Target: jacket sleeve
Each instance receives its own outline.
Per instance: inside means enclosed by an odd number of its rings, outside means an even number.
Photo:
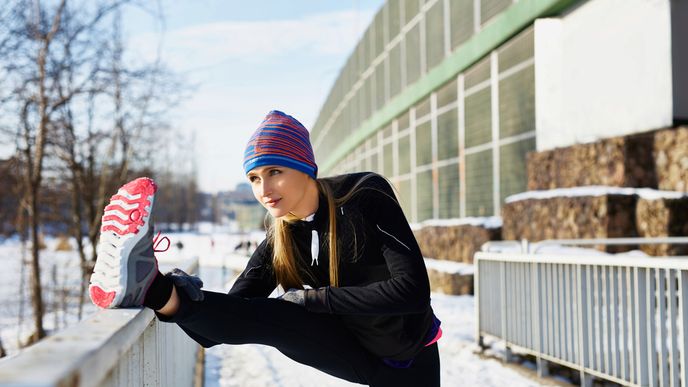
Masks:
[[[373,238],[380,238],[381,252],[392,278],[364,286],[328,287],[306,291],[306,308],[311,311],[324,313],[360,315],[387,315],[421,313],[428,308],[430,300],[430,287],[426,268],[420,249],[400,206],[394,198],[394,194],[388,183],[382,177],[375,177],[376,184],[382,192],[371,190],[365,196],[365,200],[359,201],[363,214],[372,222]]]
[[[268,297],[276,287],[276,279],[271,264],[271,252],[266,238],[258,247],[252,255],[245,269],[235,281],[228,294],[234,295],[246,298]]]

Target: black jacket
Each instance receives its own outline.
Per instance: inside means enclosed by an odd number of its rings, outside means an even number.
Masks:
[[[338,315],[356,336],[364,347],[379,357],[400,360],[412,359],[423,346],[425,338],[433,322],[433,314],[430,304],[430,288],[426,269],[419,247],[390,186],[380,175],[373,175],[361,184],[351,199],[336,209],[338,244],[340,263],[340,287],[329,287],[328,208],[326,199],[321,195],[318,209],[312,221],[296,221],[289,226],[294,236],[297,264],[305,283],[316,290],[306,292],[306,310]],[[246,297],[267,297],[277,286],[272,266],[272,249],[265,239],[253,254],[247,266],[230,290],[230,294]],[[343,197],[367,172],[327,178],[333,183],[335,197]],[[316,230],[319,238],[318,264],[312,266],[311,251],[312,230]]]

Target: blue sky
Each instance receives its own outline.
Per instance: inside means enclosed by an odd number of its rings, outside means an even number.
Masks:
[[[385,1],[381,0],[287,0],[220,1],[216,0],[161,0],[160,4],[165,17],[164,27],[143,12],[133,11],[126,15],[125,26],[130,45],[139,56],[152,59],[159,44],[163,61],[173,70],[181,74],[195,86],[191,95],[176,108],[172,118],[173,126],[186,132],[195,131],[199,187],[209,192],[233,189],[236,184],[245,180],[241,166],[244,144],[269,110],[278,109],[296,117],[309,129],[317,117],[320,108],[339,72],[364,30]]]

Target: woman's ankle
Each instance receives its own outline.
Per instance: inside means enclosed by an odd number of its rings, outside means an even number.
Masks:
[[[172,280],[158,271],[153,281],[147,291],[143,303],[143,305],[151,309],[156,310],[163,308],[169,301],[172,296],[174,286]]]
[[[177,313],[180,303],[179,297],[176,290],[176,287],[172,286],[172,291],[168,300],[162,308],[156,310],[156,312],[165,316],[170,317]]]

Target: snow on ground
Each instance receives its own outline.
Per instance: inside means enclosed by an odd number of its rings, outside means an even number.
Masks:
[[[0,338],[4,347],[8,354],[14,354],[33,331],[33,316],[31,304],[30,283],[31,279],[29,262],[30,256],[28,249],[22,254],[21,243],[16,239],[6,239],[0,243],[0,313]],[[47,333],[78,321],[77,301],[80,272],[78,257],[74,251],[56,251],[57,238],[45,238],[46,249],[41,250],[40,260],[41,266],[41,281],[44,290],[43,299],[46,314],[43,321]],[[83,316],[93,313],[96,309],[87,298],[84,307]],[[68,305],[63,309],[63,302]]]
[[[432,294],[432,304],[438,317],[442,320],[444,335],[439,343],[443,386],[467,385],[495,386],[508,384],[512,387],[537,385],[537,383],[511,368],[503,366],[500,361],[481,357],[475,353],[477,348],[474,342],[474,300],[472,296],[454,296]],[[303,386],[351,386],[356,385],[335,378],[309,367],[294,362],[273,348],[259,345],[248,345],[234,346],[223,345],[214,347],[206,351],[206,386],[234,386],[249,387],[272,386],[292,387]],[[224,230],[206,227],[197,233],[175,233],[167,235],[171,242],[168,252],[157,254],[163,271],[187,259],[199,256],[201,264],[200,275],[207,289],[225,292],[236,275],[246,264],[246,254],[252,252],[244,248],[234,249],[241,240],[261,241],[263,234],[229,235]],[[0,243],[0,261],[4,264],[0,276],[0,332],[6,347],[14,350],[17,337],[30,330],[30,305],[26,302],[24,309],[25,320],[23,327],[17,327],[18,303],[17,291],[19,287],[21,267],[20,263],[21,249],[17,241],[8,240]],[[57,271],[57,276],[66,286],[79,278],[76,252],[54,252],[54,240],[49,240],[47,249],[43,251],[41,258],[44,268],[44,279],[48,284],[54,266]],[[75,309],[71,308],[67,315],[69,324],[76,322]],[[53,315],[48,315],[45,320],[47,328],[53,329]],[[85,316],[94,310],[89,302]],[[60,321],[62,316],[58,316],[58,327],[65,325]],[[26,271],[23,276],[26,283],[29,277]],[[25,292],[28,296],[28,287],[25,283]],[[498,349],[490,352],[499,355]]]
[[[419,230],[425,227],[443,227],[467,225],[488,228],[498,228],[502,227],[502,220],[500,216],[492,216],[488,217],[469,217],[446,219],[431,219],[418,223],[409,224],[413,230]]]

